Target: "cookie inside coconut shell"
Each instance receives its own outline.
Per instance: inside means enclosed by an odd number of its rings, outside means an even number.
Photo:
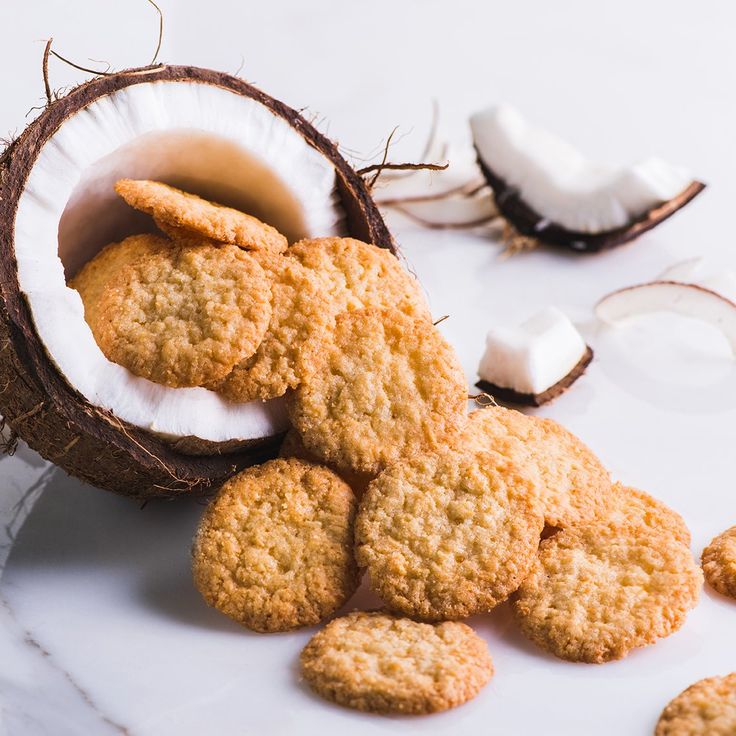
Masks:
[[[287,422],[281,400],[235,405],[204,389],[170,389],[136,377],[104,358],[84,321],[82,302],[66,282],[107,243],[154,227],[152,221],[128,208],[114,193],[114,182],[123,177],[157,179],[252,214],[277,227],[290,241],[320,235],[348,235],[394,250],[392,239],[366,187],[332,143],[292,109],[239,79],[220,72],[191,67],[160,66],[130,70],[94,79],[51,104],[0,157],[0,412],[15,432],[44,457],[92,485],[137,498],[207,492],[239,469],[274,455]]]

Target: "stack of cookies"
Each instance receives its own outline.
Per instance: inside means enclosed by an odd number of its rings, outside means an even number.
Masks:
[[[155,182],[120,181],[116,188],[129,204],[152,215],[164,235],[139,235],[108,247],[74,279],[95,337],[106,354],[135,373],[170,386],[205,386],[236,402],[286,396],[291,425],[279,458],[240,473],[225,484],[204,513],[193,544],[193,577],[206,602],[253,631],[276,632],[317,625],[347,606],[365,574],[386,608],[334,618],[306,645],[301,658],[303,676],[319,694],[341,704],[373,712],[428,713],[459,705],[476,695],[494,673],[487,645],[461,619],[488,612],[509,600],[522,633],[544,649],[569,661],[602,663],[676,632],[698,599],[703,576],[689,552],[690,534],[681,516],[646,493],[615,482],[593,452],[558,423],[493,405],[467,413],[467,384],[457,356],[433,324],[420,287],[391,253],[353,239],[323,238],[291,245],[273,228],[253,218]],[[724,555],[725,543],[713,552],[713,567]]]

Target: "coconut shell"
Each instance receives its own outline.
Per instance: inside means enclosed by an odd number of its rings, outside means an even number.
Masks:
[[[639,217],[622,227],[598,233],[590,233],[570,230],[541,216],[522,199],[518,190],[508,184],[499,176],[478,155],[478,162],[485,178],[493,191],[495,200],[500,213],[522,234],[536,239],[544,243],[567,248],[576,252],[591,253],[606,250],[630,241],[658,225],[687,204],[707,186],[699,181],[692,181],[688,187],[675,197],[652,208]]]
[[[156,81],[190,81],[219,86],[260,102],[295,128],[311,146],[328,158],[336,170],[338,191],[345,211],[349,235],[395,251],[393,240],[364,182],[338,152],[337,147],[294,110],[238,78],[212,70],[181,66],[161,66],[135,69],[93,79],[48,106],[0,156],[0,412],[15,433],[48,460],[91,485],[141,500],[149,498],[211,493],[236,471],[276,455],[281,437],[254,440],[247,447],[196,457],[187,455],[146,432],[122,422],[112,415],[91,405],[70,386],[48,356],[36,332],[28,305],[19,289],[14,244],[15,218],[19,199],[41,148],[62,122],[98,98],[132,85]],[[191,453],[190,442],[179,445]]]

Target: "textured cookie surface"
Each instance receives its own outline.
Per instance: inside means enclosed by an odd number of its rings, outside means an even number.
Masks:
[[[631,522],[640,523],[650,528],[662,530],[678,541],[689,547],[691,542],[690,532],[682,517],[675,511],[662,502],[645,492],[638,489],[614,483],[611,490],[611,507],[606,512],[606,520],[619,523]]]
[[[599,663],[621,658],[634,648],[649,644],[676,631],[684,622],[687,612],[697,603],[703,575],[692,559],[689,549],[664,531],[649,528],[641,524],[592,523],[566,529],[543,542],[530,573],[521,586],[514,601],[515,614],[524,634],[540,646],[565,660]]]
[[[290,398],[289,409],[292,423],[299,432],[307,449],[323,460],[342,468],[375,474],[395,459],[421,451],[441,448],[464,421],[467,393],[465,377],[453,350],[428,320],[410,318],[396,310],[371,310],[341,313],[337,318],[335,328],[330,334],[316,337],[308,343],[302,356],[302,383]]]
[[[123,268],[100,297],[98,304],[99,319],[96,328],[96,337],[101,348],[109,359],[150,380],[173,387],[198,386],[227,376],[236,364],[256,351],[266,331],[271,313],[271,292],[268,278],[258,263],[246,252],[235,246],[192,245],[173,248],[144,257]]]
[[[491,452],[446,450],[435,454],[408,456],[390,467],[371,483],[361,503],[356,526],[356,556],[360,565],[367,567],[373,588],[391,609],[425,620],[457,619],[488,611],[509,596],[521,583],[535,559],[543,524],[535,478],[523,466],[500,454]]]
[[[169,249],[173,246],[168,239],[147,233],[129,237],[119,242],[109,244],[84,266],[68,284],[79,292],[85,308],[85,317],[88,323],[93,324],[97,317],[99,300],[109,282],[125,267],[146,256]]]
[[[325,278],[330,296],[336,302],[344,304],[344,309],[349,310],[373,307],[380,308],[394,308],[410,316],[429,318],[429,309],[418,280],[404,269],[397,257],[387,250],[355,239],[333,237],[300,241],[289,248],[288,254]]]
[[[323,697],[345,706],[376,713],[421,714],[446,710],[472,699],[493,676],[493,664],[485,642],[463,623],[447,622],[431,625],[379,613],[359,612],[332,621],[312,638],[301,654],[302,673],[312,688]]]
[[[290,388],[294,388],[301,380],[299,358],[306,342],[311,336],[327,333],[334,321],[337,306],[329,299],[320,276],[291,258],[276,256],[258,258],[271,280],[272,304],[272,315],[264,339],[255,354],[238,364],[224,380],[212,387],[232,402],[244,402],[257,399],[267,399],[281,396]]]
[[[156,181],[123,179],[116,183],[115,190],[130,206],[153,216],[159,226],[170,232],[182,234],[187,233],[223,243],[229,243],[248,249],[278,253],[287,249],[288,241],[276,229],[243,212],[208,201],[197,196]]]
[[[736,525],[725,531],[713,539],[703,552],[702,557],[702,565],[706,580],[717,592],[736,599]]]
[[[704,679],[692,685],[671,701],[664,709],[655,730],[655,736],[733,736],[736,732],[736,672],[725,676]]]
[[[589,448],[570,432],[553,420],[525,415],[517,411],[498,407],[490,407],[472,412],[463,436],[467,443],[485,449],[495,449],[499,442],[507,442],[509,437],[514,438],[525,445],[533,462],[537,465],[541,482],[545,521],[550,526],[563,528],[571,524],[604,516],[609,506],[611,485],[609,474]]]
[[[278,459],[244,471],[226,483],[205,512],[195,537],[193,548],[193,572],[195,584],[208,604],[247,627],[262,632],[282,631],[317,623],[340,608],[358,587],[359,575],[353,554],[353,535],[355,500],[350,488],[328,469],[297,460]]]

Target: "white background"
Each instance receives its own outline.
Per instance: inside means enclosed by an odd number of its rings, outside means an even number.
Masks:
[[[691,168],[710,188],[688,209],[639,242],[605,255],[585,259],[544,250],[501,261],[497,244],[480,234],[430,233],[393,220],[394,230],[429,293],[435,315],[452,315],[441,327],[458,350],[472,384],[488,325],[523,318],[544,305],[557,304],[577,320],[598,358],[575,389],[543,411],[573,429],[600,454],[615,476],[663,498],[686,516],[696,556],[713,535],[736,522],[734,436],[736,381],[733,363],[718,335],[704,326],[673,318],[643,320],[613,333],[595,325],[590,307],[612,288],[650,279],[673,261],[703,253],[736,267],[732,253],[736,118],[734,29],[736,13],[729,2],[530,3],[409,1],[236,3],[223,0],[162,2],[168,23],[161,60],[235,70],[243,63],[242,76],[296,108],[308,107],[326,131],[346,148],[369,156],[397,124],[401,135],[392,157],[413,158],[422,149],[433,98],[440,104],[443,135],[462,141],[469,112],[504,99],[600,158],[619,163],[654,153]],[[22,531],[3,577],[0,640],[0,722],[10,734],[165,734],[362,733],[648,734],[667,700],[698,678],[736,670],[736,606],[708,590],[681,632],[620,662],[596,667],[557,662],[519,639],[505,607],[473,622],[489,642],[498,673],[476,701],[447,715],[411,720],[370,717],[335,708],[311,696],[296,678],[295,658],[310,632],[270,637],[249,635],[205,608],[190,586],[187,567],[188,543],[200,509],[195,504],[151,505],[142,513],[125,501],[94,491],[58,474],[41,478],[48,486]],[[99,58],[119,68],[147,63],[156,39],[156,15],[144,1],[4,1],[0,70],[0,134],[24,128],[27,110],[43,102],[40,40],[54,35],[56,49],[82,63]],[[45,471],[33,454],[23,450],[17,458],[0,460],[0,511],[8,519],[12,499]],[[85,77],[52,61],[51,85],[61,89]]]

